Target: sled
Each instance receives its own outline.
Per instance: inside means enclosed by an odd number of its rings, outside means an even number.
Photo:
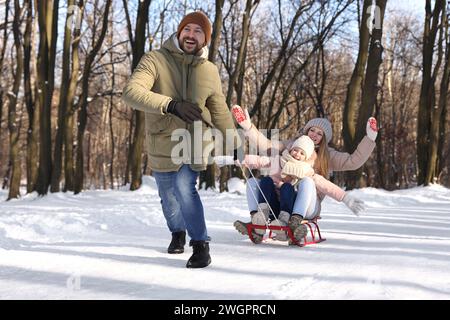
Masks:
[[[325,241],[326,239],[322,237],[318,223],[318,219],[321,217],[318,217],[310,220],[304,220],[300,223],[307,225],[307,232],[302,241],[297,241],[294,236],[292,230],[287,226],[255,225],[250,223],[246,225],[248,233],[250,239],[253,243],[257,244],[253,236],[252,230],[256,229],[269,230],[269,238],[272,238],[272,231],[277,230],[281,230],[287,232],[290,244],[294,244],[300,247],[303,247],[308,245],[315,244]]]

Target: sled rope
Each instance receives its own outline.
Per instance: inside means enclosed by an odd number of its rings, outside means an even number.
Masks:
[[[251,169],[249,169],[250,174],[255,181],[256,183],[256,185],[259,191],[263,197],[268,206],[271,213],[275,219],[276,220],[278,221],[278,219],[275,214],[268,201],[257,182],[258,181],[251,171]],[[249,183],[249,181],[241,164],[239,160],[237,163],[241,170],[245,179],[247,184]],[[262,212],[262,210],[254,193],[252,188],[249,188],[253,197],[255,200],[257,204],[260,211]],[[267,228],[268,226],[268,221],[265,221],[266,225]]]

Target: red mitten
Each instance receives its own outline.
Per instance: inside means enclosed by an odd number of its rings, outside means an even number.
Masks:
[[[378,133],[377,122],[377,120],[373,117],[372,117],[368,119],[366,127],[366,131],[368,138],[372,140],[373,141],[375,141]]]
[[[251,128],[251,123],[249,115],[247,109],[243,110],[239,105],[234,105],[231,109],[232,113],[234,117],[238,123],[243,129],[247,131]]]

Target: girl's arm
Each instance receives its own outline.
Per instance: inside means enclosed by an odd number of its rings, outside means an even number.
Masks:
[[[250,169],[255,169],[266,168],[271,166],[271,162],[269,157],[265,156],[251,155],[246,154],[242,163],[245,166]]]

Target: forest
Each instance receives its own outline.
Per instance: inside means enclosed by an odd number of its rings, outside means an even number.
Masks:
[[[444,0],[421,0],[420,11],[412,13],[396,9],[395,0],[213,0],[206,1],[164,0],[66,0],[0,0],[0,185],[9,192],[8,200],[28,193],[81,192],[88,189],[115,189],[128,184],[133,191],[140,187],[143,175],[152,175],[144,148],[144,114],[124,104],[120,96],[131,74],[145,53],[160,48],[163,42],[175,32],[179,22],[186,13],[199,10],[207,14],[213,26],[208,58],[219,68],[224,96],[229,107],[235,104],[248,108],[253,124],[262,130],[279,129],[281,139],[291,137],[312,117],[327,117],[333,125],[332,146],[341,151],[352,152],[365,133],[367,119],[374,115],[379,125],[376,149],[365,166],[353,172],[333,174],[332,180],[343,188],[371,187],[392,190],[437,183],[450,188],[450,144],[448,102],[450,67],[449,3]],[[234,168],[211,165],[200,176],[199,188],[216,187],[226,192],[228,178],[243,174]]]

